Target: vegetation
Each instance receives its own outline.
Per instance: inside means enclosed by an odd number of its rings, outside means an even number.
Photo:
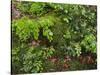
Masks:
[[[96,47],[97,36],[96,38],[97,33],[96,28],[97,22],[96,18],[97,18],[96,14],[97,14],[96,6],[80,5],[61,4],[51,3],[28,2],[22,2],[12,1],[12,26],[11,24],[12,30],[11,29],[12,35],[12,54],[11,52],[12,58],[12,73],[34,73],[47,72],[64,71],[79,70],[96,69],[96,62],[97,64],[96,58],[97,54]]]

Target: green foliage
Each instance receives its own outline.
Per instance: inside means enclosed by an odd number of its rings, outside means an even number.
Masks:
[[[38,72],[42,72],[43,70],[43,65],[45,60],[53,54],[54,50],[53,48],[44,48],[40,47],[39,49],[39,47],[37,48],[31,47],[26,53],[23,58],[25,61],[23,63],[24,65],[22,69],[20,70],[27,72],[28,71],[29,72],[33,72],[37,73]]]
[[[20,19],[15,21],[13,25],[13,27],[17,28],[15,29],[16,31],[15,30],[16,34],[17,35],[18,35],[20,39],[20,40],[25,41],[31,37],[32,36],[34,36],[34,39],[38,39],[39,33],[39,27],[38,23],[35,22],[37,21],[32,20],[28,19],[30,18],[24,17]]]
[[[82,51],[87,52],[95,53],[96,54],[96,31],[96,7],[94,6],[73,5],[63,4],[46,3],[24,2],[15,2],[16,8],[17,10],[21,12],[20,18],[12,20],[12,62],[12,72],[17,73],[32,73],[43,72],[45,68],[45,66],[44,66],[48,58],[54,55],[54,54],[60,57],[69,56],[75,57],[75,56],[79,57],[82,53]],[[32,41],[34,41],[34,45],[32,45]],[[77,61],[76,64],[78,64]]]
[[[41,17],[39,22],[41,26],[42,28],[43,26],[43,35],[46,36],[47,36],[47,37],[51,42],[53,40],[52,35],[53,37],[53,34],[51,30],[50,31],[50,27],[54,25],[54,21],[55,21],[53,16],[50,16],[46,17]]]
[[[89,34],[90,35],[86,35],[84,38],[81,43],[86,49],[86,51],[91,51],[92,53],[96,53],[96,38],[93,34]]]
[[[15,73],[28,73],[26,72],[30,73],[34,73],[41,72],[43,71],[43,65],[45,65],[45,60],[46,62],[47,58],[52,56],[55,50],[54,49],[52,46],[48,48],[42,47],[43,46],[33,47],[34,46],[30,47],[24,45],[26,44],[22,44],[21,46],[16,48],[12,50],[12,57],[13,55],[12,61],[13,65],[12,63],[13,68],[12,68]]]
[[[19,3],[15,2],[16,8],[22,12],[23,13],[28,13],[32,3],[22,2],[24,3],[20,2],[17,2]]]
[[[31,5],[30,12],[33,14],[40,14],[41,15],[42,10],[43,12],[44,5],[40,3],[34,3]]]
[[[53,40],[52,35],[53,37],[53,34],[49,27],[52,27],[50,26],[54,25],[54,23],[51,17],[48,17],[40,18],[38,21],[33,19],[29,19],[28,17],[23,17],[20,19],[16,20],[12,22],[12,31],[13,31],[15,27],[15,34],[18,35],[19,39],[22,41],[26,41],[26,40],[31,38],[32,37],[36,40],[38,40],[40,30],[42,29],[43,31],[43,36],[46,36],[50,42],[51,41]]]
[[[53,35],[54,39],[53,37],[54,40],[53,41],[56,49],[59,50],[63,50],[62,53],[63,54],[65,53],[65,55],[68,54],[66,55],[74,56],[78,56],[82,53],[83,49],[84,51],[88,52],[87,51],[93,52],[91,53],[96,53],[96,10],[91,7],[91,10],[89,10],[89,6],[72,5],[62,5],[58,4],[58,5],[54,5],[54,9],[57,6],[57,10],[58,10],[59,8],[59,12],[57,13],[60,19],[61,19],[59,24],[59,21],[52,29],[54,36]],[[90,38],[91,42],[90,40],[88,45],[86,40],[85,42],[86,37],[89,37],[87,38],[92,37]],[[80,43],[82,42],[84,41],[84,44],[85,50],[84,49],[82,44]],[[87,47],[89,48],[86,48]],[[64,50],[64,53],[63,52]]]

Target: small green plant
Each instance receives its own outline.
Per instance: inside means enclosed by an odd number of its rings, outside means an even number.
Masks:
[[[88,34],[90,35],[86,35],[84,39],[84,41],[83,39],[81,43],[86,49],[86,51],[89,51],[93,53],[96,53],[96,37],[92,34]]]
[[[13,71],[16,73],[28,73],[26,72],[31,73],[33,73],[42,72],[44,69],[43,65],[45,65],[45,63],[48,57],[51,57],[55,51],[55,50],[52,46],[47,48],[41,46],[40,48],[40,46],[36,47],[30,46],[32,47],[25,46],[25,44],[20,45],[22,46],[16,48],[12,50],[12,54],[13,56],[12,61],[13,65],[12,63],[13,69]]]
[[[28,17],[22,17],[22,18],[18,20],[14,20],[12,23],[12,28],[13,26],[12,30],[16,29],[15,30],[15,34],[18,35],[19,39],[22,41],[26,41],[28,39],[33,38],[34,40],[38,40],[39,36],[40,30],[44,30],[41,32],[43,32],[43,36],[46,36],[49,41],[52,41],[53,40],[52,36],[53,36],[52,30],[51,32],[50,27],[54,25],[54,21],[53,20],[51,17],[48,17],[40,18],[38,21],[33,19],[29,19]]]

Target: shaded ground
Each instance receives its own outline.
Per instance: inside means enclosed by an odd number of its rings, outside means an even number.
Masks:
[[[45,66],[44,64],[45,68],[44,72],[50,72],[63,71],[68,71],[81,70],[86,70],[97,69],[97,66],[95,60],[90,56],[83,56],[85,57],[81,56],[77,58],[73,57],[73,58],[66,56],[68,57],[62,58],[52,57],[48,59],[48,62],[47,60],[46,64]]]

